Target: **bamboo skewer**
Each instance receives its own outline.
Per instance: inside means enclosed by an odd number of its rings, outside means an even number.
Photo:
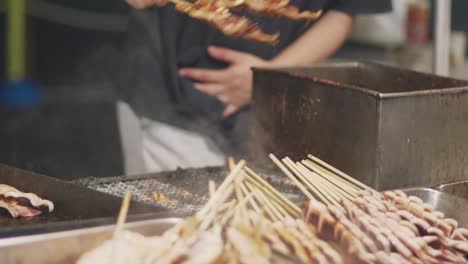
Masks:
[[[228,188],[235,178],[241,175],[242,168],[245,164],[245,160],[241,160],[233,169],[226,178],[221,184],[215,192],[213,196],[205,205],[202,209],[196,213],[196,217],[199,219],[203,219],[207,212],[215,206],[217,201],[218,201],[219,196],[223,195],[223,193],[226,193],[226,188]]]
[[[210,180],[209,183],[208,187],[209,187],[210,198],[212,198],[214,196],[216,189],[215,184],[213,180]]]
[[[320,175],[313,172],[309,170],[303,165],[301,163],[297,163],[297,165],[309,179],[312,183],[314,181],[313,179],[322,185],[325,190],[329,192],[331,195],[335,195],[338,200],[336,200],[339,204],[340,200],[348,200],[350,201],[354,198],[349,195],[349,194],[345,192],[338,186],[329,181],[328,181],[320,176]]]
[[[342,177],[363,189],[373,192],[377,192],[375,190],[364,184],[358,181],[352,177],[337,169],[325,162],[319,159],[314,156],[309,154],[308,157],[310,159],[316,163],[317,163],[327,169]]]
[[[248,175],[247,180],[249,180],[272,198],[275,199],[282,204],[286,208],[291,209],[287,211],[293,211],[290,213],[296,214],[300,214],[302,211],[298,206],[293,203],[288,199],[281,193],[270,185],[269,183],[262,178],[249,168],[246,165],[244,169],[246,171]]]
[[[323,193],[312,184],[299,172],[295,166],[294,162],[293,162],[288,158],[287,157],[283,159],[283,163],[286,164],[293,173],[310,189],[311,189],[314,194],[323,202],[328,205],[334,203],[322,194]]]
[[[253,209],[258,213],[262,212],[261,211],[259,206],[254,199],[250,199],[249,201]],[[247,188],[244,183],[241,182],[240,185],[241,191],[245,194],[243,195],[248,195],[249,191],[248,192]]]
[[[207,204],[211,202],[211,207],[204,207],[196,214],[195,215],[196,219],[197,219],[202,222],[201,227],[202,230],[204,230],[209,227],[209,226],[213,220],[216,216],[216,210],[215,210],[219,205],[223,203],[230,197],[233,192],[234,186],[230,185],[225,188],[226,190],[218,195],[219,187],[218,189],[215,193],[214,197],[216,197],[209,200],[208,200]],[[202,214],[198,214],[204,209],[207,210]]]
[[[293,182],[307,197],[308,199],[312,200],[316,200],[304,186],[304,185],[299,182],[294,175],[292,175],[290,171],[272,154],[269,155],[269,156],[273,161]]]
[[[262,205],[262,210],[266,212],[266,213],[272,220],[276,221],[277,219],[273,212],[267,207],[263,204]],[[258,198],[258,193],[254,192],[254,187],[250,184],[247,182],[246,181],[246,185],[249,191],[254,194],[254,196],[261,204],[262,202],[262,200],[259,196]]]
[[[124,225],[126,221],[126,218],[128,214],[128,210],[129,208],[132,195],[131,192],[127,192],[124,197],[119,213],[118,218],[114,232],[114,237],[120,233],[123,229]]]
[[[309,176],[310,171],[304,170],[303,167],[297,167],[296,169],[302,174],[301,176],[306,183],[314,189],[317,194],[315,195],[320,195],[319,197],[323,202],[325,198],[329,202],[324,202],[325,204],[330,205],[330,203],[334,205],[339,205],[339,199],[335,198],[336,193],[334,197],[334,192],[331,191],[329,186],[324,185],[319,179],[319,181],[315,181]]]
[[[338,187],[347,193],[351,196],[357,196],[359,192],[360,188],[357,186],[334,174],[330,173],[324,169],[322,169],[317,166],[310,161],[308,160],[303,160],[301,164],[306,167],[310,170],[317,174],[321,177],[331,182]]]
[[[247,178],[248,182],[252,183],[253,184],[262,191],[269,197],[277,203],[279,204],[292,215],[293,215],[297,216],[301,214],[301,209],[294,204],[289,201],[288,199],[283,196],[280,197],[269,191],[270,190],[264,186],[267,186],[272,187],[269,185],[263,185],[260,183],[251,178]]]
[[[230,155],[227,159],[228,170],[231,171],[234,169],[235,165],[235,161],[233,157],[231,156]]]
[[[313,171],[323,177],[326,177],[331,180],[333,179],[335,182],[339,182],[343,189],[351,193],[358,194],[359,190],[363,190],[360,187],[335,174],[334,173],[320,167],[321,166],[309,160],[304,160],[303,163],[307,168]]]
[[[266,198],[263,193],[256,188],[254,188],[253,191],[254,195],[255,193],[263,203],[265,206],[265,207],[270,209],[273,215],[274,213],[275,217],[275,221],[276,219],[278,221],[283,219],[285,217],[277,210],[276,206],[272,205],[274,204]]]

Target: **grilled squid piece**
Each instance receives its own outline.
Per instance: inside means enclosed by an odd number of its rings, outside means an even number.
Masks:
[[[51,213],[54,209],[54,205],[51,201],[47,200],[41,198],[35,194],[22,192],[15,188],[11,186],[4,184],[0,184],[0,207],[6,210],[13,218],[22,217],[30,217],[40,215],[44,211]]]

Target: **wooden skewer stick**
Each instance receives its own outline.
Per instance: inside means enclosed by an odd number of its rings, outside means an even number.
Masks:
[[[302,164],[298,162],[297,165],[307,178],[311,181],[316,181],[320,183],[330,194],[334,195],[338,198],[344,200],[345,199],[350,201],[354,199],[354,197],[349,195],[348,193],[342,190],[339,186],[340,185],[335,185],[333,182],[327,181],[327,179],[314,172],[310,170]]]
[[[358,195],[359,191],[359,190],[363,190],[361,188],[357,186],[343,178],[323,168],[319,165],[309,160],[303,160],[303,164],[309,169],[314,172],[318,174],[322,177],[326,177],[328,180],[336,182],[342,189],[346,191],[350,194],[356,196]]]
[[[308,157],[310,159],[315,162],[331,171],[340,176],[351,182],[356,185],[363,189],[373,192],[375,192],[377,191],[368,186],[355,179],[352,177],[337,169],[325,162],[319,159],[314,156],[309,154]]]
[[[294,162],[293,162],[287,157],[282,160],[284,164],[286,164],[293,173],[318,197],[321,201],[327,205],[329,205],[334,202],[327,197],[323,195],[323,193],[312,184],[299,172],[295,166]]]
[[[257,200],[262,206],[262,210],[266,212],[266,213],[270,218],[271,219],[275,221],[278,220],[275,214],[265,205],[260,197],[259,197],[257,192],[254,192],[254,187],[248,182],[246,182],[246,185],[248,189],[254,196]]]
[[[224,192],[217,196],[216,200],[212,203],[212,207],[208,208],[208,210],[202,214],[195,214],[196,219],[197,219],[202,222],[200,226],[201,231],[202,230],[206,230],[211,224],[215,218],[217,213],[217,208],[223,204],[232,194],[235,188],[231,185],[229,185]],[[206,203],[209,203],[213,198],[212,198]],[[202,208],[203,209],[207,207]]]
[[[275,210],[278,210],[282,215],[287,216],[291,216],[298,217],[301,213],[300,209],[289,200],[280,193],[277,195],[273,194],[271,190],[277,190],[272,187],[269,183],[264,180],[254,172],[245,166],[244,169],[246,171],[245,178],[247,181],[254,185],[255,188],[259,190],[263,197],[265,199],[272,203],[275,207]],[[264,182],[262,186],[262,182],[256,181],[251,175],[247,174],[247,171],[255,177]],[[296,212],[294,208],[289,208],[289,204],[286,202],[288,202],[294,206],[298,208]]]
[[[232,202],[234,203],[230,204],[229,208],[226,209],[226,213],[220,216],[221,220],[220,218],[219,222],[221,226],[227,225],[226,224],[232,216],[233,216],[236,204],[236,200],[232,200]]]
[[[303,167],[298,165],[299,164],[294,164],[294,162],[288,158],[288,161],[292,167],[293,166],[295,165],[295,169],[301,174],[301,177],[305,183],[307,183],[315,188],[315,191],[320,193],[328,199],[331,203],[335,205],[339,204],[339,198],[337,198],[335,193],[330,189],[331,187],[325,184],[319,179],[312,177],[311,178],[310,172]]]
[[[259,206],[254,199],[249,199],[249,202],[256,213],[261,213],[260,207]],[[244,195],[246,196],[250,193],[249,192],[246,187],[244,183],[242,181],[240,184],[240,187]]]
[[[282,208],[290,215],[295,217],[299,217],[301,215],[302,211],[295,204],[294,206],[296,207],[291,207],[288,202],[289,202],[291,201],[286,202],[271,192],[260,183],[256,181],[252,178],[247,176],[246,180],[262,191],[263,193],[276,203]],[[286,198],[284,197],[284,199],[288,199]]]
[[[363,189],[358,186],[336,174],[322,167],[318,164],[310,160],[303,160],[303,164],[311,170],[322,175],[326,175],[342,183],[347,190],[354,191],[356,194]]]
[[[312,200],[316,200],[304,186],[304,185],[300,183],[294,175],[277,159],[275,155],[271,154],[269,156],[278,167],[285,173],[287,177],[291,179],[291,181],[305,194],[308,199]]]
[[[319,177],[319,176],[316,175],[314,176],[310,174],[313,173],[308,170],[303,166],[302,165],[299,169],[306,175],[308,176],[309,180],[313,181],[317,184],[317,188],[319,188],[323,191],[324,195],[330,199],[332,201],[333,205],[343,210],[342,201],[350,201],[344,195],[343,197],[343,192],[339,190],[336,186],[332,185]],[[298,163],[301,165],[303,164]]]
[[[309,168],[311,170],[318,174],[322,177],[326,177],[327,179],[328,180],[339,186],[343,189],[350,193],[352,196],[353,194],[357,195],[362,188],[359,187],[345,179],[334,173],[324,168],[310,160],[302,160],[302,164]]]
[[[231,156],[230,155],[227,159],[228,170],[231,171],[234,169],[235,165],[235,161],[233,157]]]
[[[269,199],[267,199],[263,192],[261,192],[258,188],[254,188],[254,193],[257,192],[259,197],[263,200],[263,202],[266,206],[270,208],[277,218],[280,220],[284,219],[284,214],[283,216],[275,205],[276,204],[272,203]]]
[[[241,160],[234,168],[221,184],[215,192],[213,196],[208,201],[203,208],[202,208],[196,213],[196,217],[199,219],[203,219],[207,212],[213,208],[219,201],[219,197],[224,195],[225,192],[226,194],[226,189],[230,186],[234,179],[241,175],[242,169],[245,164],[245,160]],[[225,201],[220,201],[223,202]]]
[[[124,197],[123,200],[119,213],[118,218],[116,225],[116,227],[114,233],[114,237],[122,231],[125,223],[126,222],[126,218],[128,214],[128,210],[129,208],[132,195],[131,192],[127,192]]]
[[[211,199],[214,195],[216,190],[215,184],[213,180],[209,180],[209,186],[208,184],[210,196]]]
[[[262,178],[249,168],[245,165],[244,169],[247,173],[249,177],[245,179],[249,180],[259,188],[273,199],[282,204],[284,208],[289,208],[288,212],[289,211],[295,215],[297,214],[301,214],[302,210],[296,205],[288,199],[281,193],[267,182],[267,181]]]

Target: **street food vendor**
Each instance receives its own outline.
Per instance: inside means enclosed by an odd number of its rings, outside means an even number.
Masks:
[[[302,10],[324,10],[322,17],[312,23],[241,13],[259,24],[267,32],[280,32],[280,37],[278,45],[269,45],[239,38],[228,37],[205,22],[196,20],[175,10],[168,0],[126,0],[135,9],[130,16],[125,60],[121,74],[117,75],[119,93],[137,115],[140,121],[142,157],[146,171],[170,170],[180,167],[198,167],[223,164],[226,154],[240,154],[248,156],[245,152],[252,87],[252,67],[305,66],[321,62],[332,54],[343,44],[350,33],[353,22],[353,16],[357,14],[385,12],[391,9],[391,0],[312,0],[292,1],[291,4],[297,6]]]

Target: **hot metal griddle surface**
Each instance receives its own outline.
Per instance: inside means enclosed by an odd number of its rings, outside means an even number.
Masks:
[[[172,201],[176,202],[175,206],[166,206],[167,209],[176,214],[186,216],[195,213],[199,208],[205,204],[208,198],[208,183],[211,179],[218,185],[223,181],[229,172],[223,167],[205,167],[207,168],[185,169],[180,169],[173,171],[127,176],[104,178],[85,178],[73,181],[74,182],[99,191],[122,197],[126,191],[131,191],[133,195],[133,200],[148,204],[154,204],[153,196],[153,192],[161,193]],[[300,201],[304,197],[294,185],[285,177],[269,172],[260,172],[260,174],[276,188],[283,193],[290,199],[294,201]]]
[[[0,164],[0,183],[11,185],[21,191],[34,193],[45,199],[51,200],[56,207],[52,213],[45,213],[39,216],[30,218],[20,218],[14,219],[5,212],[0,213],[0,237],[33,234],[51,232],[96,225],[107,224],[114,222],[120,208],[122,198],[93,190],[71,183],[23,170]],[[156,204],[150,205],[133,202],[129,211],[129,215],[134,216],[152,214],[166,216],[167,210],[161,207]]]

